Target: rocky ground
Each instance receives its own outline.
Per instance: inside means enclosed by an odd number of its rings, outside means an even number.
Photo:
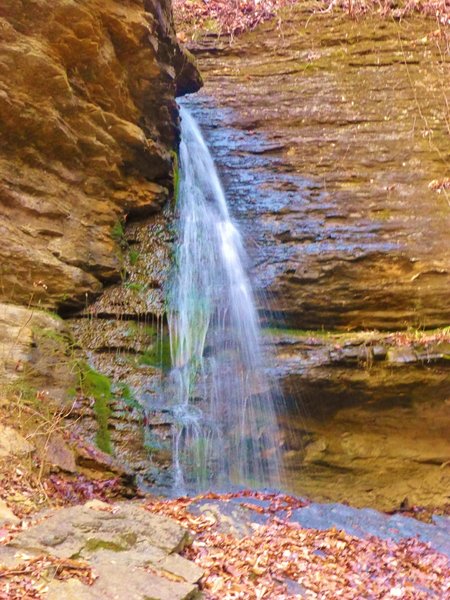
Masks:
[[[191,540],[188,530],[171,519],[150,514],[143,509],[131,477],[107,455],[82,440],[69,441],[63,420],[54,415],[46,422],[36,422],[36,414],[29,414],[25,405],[20,416],[16,413],[9,424],[0,424],[0,598],[16,599],[61,598],[147,598],[150,589],[154,598],[169,600],[194,598],[198,591],[197,583],[203,574],[200,568],[178,555]]]
[[[3,570],[3,578],[10,584],[11,598],[34,597],[39,597],[51,599],[70,598],[86,599],[115,598],[157,598],[163,600],[187,600],[198,595],[197,583],[204,574],[200,568],[179,555],[189,542],[189,531],[174,520],[152,514],[132,502],[108,504],[95,499],[85,504],[57,510],[48,513],[35,524],[11,536],[10,540],[1,547],[0,560]]]
[[[5,599],[86,598],[147,598],[149,588],[154,599],[193,598],[199,591],[207,598],[274,598],[281,599],[333,597],[338,592],[345,598],[360,598],[369,591],[371,597],[444,598],[448,591],[449,523],[445,508],[436,511],[437,489],[430,491],[431,510],[415,505],[415,496],[401,503],[400,512],[391,516],[370,509],[358,510],[342,504],[318,504],[302,498],[267,492],[241,492],[188,499],[163,500],[139,492],[134,485],[133,471],[72,433],[75,423],[64,413],[42,412],[43,404],[18,395],[15,403],[2,407],[3,422],[0,431],[0,597]],[[340,481],[332,464],[337,426],[333,426],[328,441],[306,439],[306,447],[296,450],[312,468],[299,477],[299,492],[308,491],[312,497],[337,497],[327,486],[331,482],[345,497],[352,484]],[[303,368],[332,368],[329,363],[362,360],[362,348],[339,334],[326,342],[310,334],[301,336],[271,331],[271,336],[282,337],[284,354],[279,361],[299,360],[299,350],[316,349],[314,361],[302,360]],[[400,344],[382,334],[365,335],[366,360],[370,350],[384,346],[383,360],[420,352],[425,340]],[[371,443],[380,456],[378,441],[346,432],[345,437],[350,457],[361,456],[360,447]],[[392,502],[393,492],[383,491],[383,480],[373,467],[368,469],[377,487],[372,499],[375,505]],[[351,504],[371,504],[363,483],[362,489],[353,487]],[[437,334],[428,347],[435,357],[444,352],[446,341]],[[418,455],[424,461],[430,446],[416,442]],[[395,441],[384,439],[383,462]],[[325,467],[328,460],[330,472],[320,477],[318,466]],[[433,456],[441,456],[436,437]],[[324,400],[322,410],[332,410],[331,403]],[[342,451],[335,454],[342,462]],[[347,431],[350,420],[344,419]]]
[[[171,600],[201,597],[216,599],[246,598],[288,600],[307,598],[344,597],[438,599],[446,597],[450,574],[447,520],[436,517],[428,524],[403,516],[389,517],[375,511],[360,511],[339,505],[318,505],[283,494],[244,491],[232,494],[208,494],[192,499],[162,500],[148,496],[140,500],[117,501],[118,487],[102,488],[101,483],[85,480],[80,486],[61,477],[46,502],[54,503],[59,492],[67,491],[61,506],[36,513],[18,516],[8,507],[18,508],[14,500],[0,501],[0,597],[10,600],[75,598],[80,599],[121,598]],[[31,488],[24,485],[25,467],[15,467],[16,481],[9,480],[9,492],[29,492]],[[15,443],[8,446],[10,460],[20,452],[30,451],[29,443],[16,437]],[[40,478],[39,485],[49,493],[49,478]],[[90,499],[83,503],[82,488]]]

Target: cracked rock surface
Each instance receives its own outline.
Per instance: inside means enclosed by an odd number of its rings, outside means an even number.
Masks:
[[[198,596],[197,583],[203,574],[201,569],[178,554],[190,542],[189,531],[171,519],[151,514],[137,504],[119,503],[112,506],[94,499],[84,505],[54,510],[38,524],[20,533],[6,546],[0,549],[0,564],[10,567],[20,563],[22,556],[51,556],[64,559],[74,559],[86,561],[92,568],[96,578],[93,585],[89,586],[76,579],[61,581],[54,580],[49,583],[46,597],[50,600],[75,598],[79,600],[110,599],[151,600],[186,600]]]

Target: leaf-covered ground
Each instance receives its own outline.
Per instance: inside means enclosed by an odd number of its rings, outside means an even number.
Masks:
[[[34,558],[25,558],[19,565],[9,569],[0,569],[0,600],[40,600],[47,590],[48,581],[52,579],[65,580],[75,578],[87,585],[91,585],[95,579],[91,567],[82,561],[67,559],[55,559],[54,557],[43,556]]]
[[[247,491],[236,494],[208,494],[191,498],[164,500],[146,497],[145,508],[151,512],[172,517],[194,533],[194,542],[184,552],[186,557],[196,562],[206,572],[200,584],[205,598],[221,600],[243,599],[274,600],[293,600],[297,598],[336,599],[380,599],[399,598],[408,600],[443,599],[450,595],[450,564],[447,558],[416,539],[410,539],[399,542],[384,541],[375,537],[361,539],[334,528],[324,531],[305,528],[289,520],[292,512],[304,506],[306,501],[286,495]],[[32,503],[38,498],[37,505],[42,501],[41,495],[47,496],[54,507],[82,503],[94,497],[112,503],[122,490],[117,479],[91,480],[84,476],[50,475],[38,481],[16,465],[10,472],[2,472],[3,495],[10,507],[21,519],[20,523],[0,528],[0,545],[6,544],[16,533],[33,525],[38,517]],[[95,580],[95,574],[87,564],[81,561],[61,560],[42,556],[35,558],[24,557],[19,565],[0,569],[0,600],[37,600],[44,598],[49,580],[75,578],[88,585]],[[250,516],[244,533],[223,526],[210,512],[191,511],[193,505],[206,501],[220,503],[237,502]],[[29,498],[30,504],[18,505],[13,500],[18,497]]]
[[[181,32],[183,24],[193,28],[205,28],[219,34],[235,35],[254,28],[259,24],[275,16],[282,7],[295,3],[298,0],[173,0],[175,19]]]
[[[374,537],[360,539],[333,528],[326,531],[307,529],[278,516],[281,510],[283,515],[299,507],[299,500],[288,496],[248,492],[248,496],[270,502],[265,509],[258,507],[257,512],[264,510],[270,516],[264,524],[253,523],[251,534],[240,536],[222,530],[217,521],[211,514],[196,516],[189,511],[189,507],[200,500],[232,500],[233,494],[219,496],[212,494],[190,499],[186,498],[166,501],[153,501],[147,505],[148,510],[172,517],[187,526],[195,535],[194,543],[185,551],[186,557],[196,562],[206,572],[201,583],[206,598],[223,600],[248,599],[284,600],[298,598],[337,599],[385,599],[392,598],[411,599],[448,598],[450,593],[450,566],[446,557],[431,550],[428,545],[413,538],[399,542],[384,541]]]
[[[49,474],[41,477],[38,461],[34,460],[34,464],[24,464],[15,460],[0,462],[0,497],[21,521],[16,524],[0,526],[0,546],[7,544],[17,533],[36,523],[41,509],[63,507],[75,504],[80,504],[92,499],[111,501],[121,495],[123,488],[118,478],[91,479],[84,475]],[[24,556],[20,564],[9,568],[0,567],[0,600],[39,600],[44,597],[49,581],[53,579],[63,580],[75,577],[87,585],[93,583],[95,576],[89,565],[82,561],[61,559],[45,556],[29,558]]]

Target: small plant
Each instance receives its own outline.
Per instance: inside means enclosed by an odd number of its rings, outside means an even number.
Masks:
[[[137,282],[124,282],[124,287],[132,291],[137,292],[144,292],[146,288],[146,284]]]
[[[116,242],[119,246],[122,252],[126,252],[128,249],[128,242],[125,236],[125,226],[124,221],[118,220],[114,225],[111,231],[111,236]],[[122,258],[123,260],[123,255]]]
[[[140,257],[140,253],[136,250],[134,249],[130,249],[129,254],[129,261],[131,266],[135,266],[137,263]]]
[[[140,365],[150,366],[167,370],[171,368],[171,362],[170,343],[167,336],[154,345],[149,347],[146,351],[139,356],[138,363]]]
[[[40,338],[52,341],[56,343],[64,346],[68,344],[68,338],[67,334],[62,333],[54,329],[50,328],[33,328],[32,330],[34,335]]]
[[[112,238],[119,243],[122,243],[124,239],[125,233],[123,222],[119,221],[117,221],[114,225],[112,229],[111,234]]]

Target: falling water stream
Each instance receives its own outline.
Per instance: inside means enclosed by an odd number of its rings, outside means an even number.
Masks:
[[[277,486],[280,480],[279,439],[274,405],[275,391],[264,372],[264,358],[261,350],[259,325],[250,283],[246,271],[246,257],[240,234],[230,217],[224,192],[211,156],[197,124],[185,108],[181,108],[182,134],[180,149],[180,177],[177,204],[177,244],[172,275],[168,293],[168,314],[172,367],[164,392],[166,403],[172,406],[174,489],[176,493],[228,488],[237,485]]]

